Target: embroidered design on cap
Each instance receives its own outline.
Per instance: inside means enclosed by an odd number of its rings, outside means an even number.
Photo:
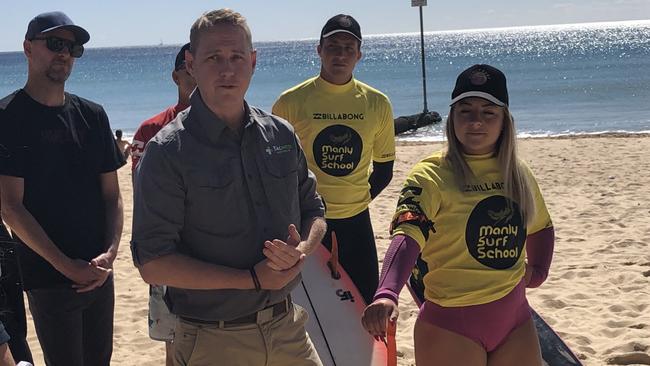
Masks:
[[[484,70],[480,69],[473,72],[470,77],[470,81],[472,85],[480,86],[486,84],[487,82],[490,78],[490,75]]]
[[[344,17],[339,20],[339,24],[345,27],[350,27],[352,26],[352,22],[349,18],[345,17]]]

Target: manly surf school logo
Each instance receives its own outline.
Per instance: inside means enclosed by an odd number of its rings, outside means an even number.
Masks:
[[[484,199],[477,204],[470,215],[466,227],[466,245],[471,255],[482,264],[493,269],[504,269],[511,268],[518,260],[522,254],[524,244],[526,236],[526,229],[522,219],[518,204],[501,195],[495,195]]]
[[[357,132],[348,126],[340,125],[332,125],[322,130],[315,138],[313,146],[313,154],[317,165],[323,172],[332,176],[345,176],[350,174],[358,165],[360,161],[363,144],[361,137]]]

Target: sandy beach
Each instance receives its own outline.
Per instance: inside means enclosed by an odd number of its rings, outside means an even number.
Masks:
[[[519,146],[521,154],[535,173],[554,222],[557,237],[553,262],[548,280],[540,288],[527,291],[529,301],[583,361],[585,365],[628,364],[650,365],[650,253],[647,246],[650,241],[650,159],[646,158],[650,147],[650,135],[596,136],[521,140]],[[148,290],[132,263],[129,247],[132,213],[132,195],[130,165],[118,171],[125,210],[125,223],[119,255],[115,263],[116,299],[113,365],[163,365],[163,343],[148,339],[146,315]],[[394,177],[392,183],[370,206],[380,259],[389,244],[387,229],[402,184],[411,167],[419,160],[442,147],[441,143],[398,143]],[[400,296],[400,315],[398,325],[398,352],[400,365],[414,365],[412,334],[417,309],[405,289]],[[29,342],[35,355],[37,365],[43,365],[41,351],[29,318]]]

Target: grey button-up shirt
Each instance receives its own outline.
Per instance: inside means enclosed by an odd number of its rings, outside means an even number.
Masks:
[[[323,204],[315,189],[316,181],[313,173],[308,170],[304,154],[292,127],[286,121],[246,104],[244,127],[239,131],[232,131],[208,109],[197,90],[191,97],[191,108],[181,113],[150,141],[141,160],[135,177],[133,227],[131,246],[136,267],[163,255],[178,253],[211,263],[239,269],[248,269],[265,258],[262,251],[264,240],[287,239],[289,224],[295,224],[300,230],[302,223],[324,215]],[[196,290],[168,287],[167,297],[172,313],[202,320],[231,320],[257,311],[286,297],[299,281],[299,277],[280,290]]]

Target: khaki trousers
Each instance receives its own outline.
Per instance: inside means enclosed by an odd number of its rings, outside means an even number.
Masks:
[[[174,343],[174,366],[214,366],[218,365],[231,366],[322,366],[318,355],[305,330],[305,325],[308,315],[304,309],[294,304],[287,313],[278,316],[265,323],[221,328],[217,325],[200,324],[183,320],[179,318],[176,323]]]

